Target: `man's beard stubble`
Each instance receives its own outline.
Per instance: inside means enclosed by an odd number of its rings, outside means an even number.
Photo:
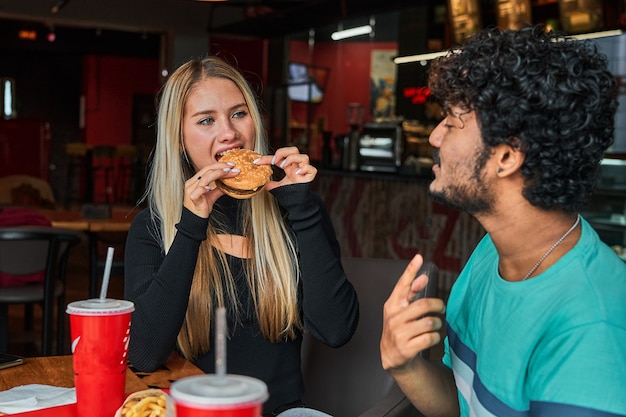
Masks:
[[[478,214],[487,214],[491,212],[495,201],[495,197],[490,187],[483,179],[485,166],[491,154],[491,148],[484,146],[477,151],[474,159],[475,163],[474,170],[472,174],[467,180],[465,184],[452,184],[438,191],[434,191],[429,187],[428,193],[436,202],[468,213],[474,216]],[[439,149],[435,149],[434,160],[440,164],[439,155]]]

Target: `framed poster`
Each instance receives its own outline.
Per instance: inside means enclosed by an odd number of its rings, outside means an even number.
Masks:
[[[388,118],[395,115],[395,92],[396,70],[396,65],[392,60],[397,54],[397,50],[374,50],[371,52],[370,101],[371,113],[372,119],[383,118]]]
[[[603,5],[601,0],[559,0],[559,7],[561,22],[564,30],[571,34],[588,32],[601,29],[603,24]]]
[[[478,0],[448,0],[452,30],[453,34],[454,42],[458,44],[462,43],[464,39],[480,30],[481,28],[480,8]]]
[[[498,0],[497,7],[498,16],[497,21],[498,26],[503,29],[517,30],[532,22],[531,5],[530,0]]]

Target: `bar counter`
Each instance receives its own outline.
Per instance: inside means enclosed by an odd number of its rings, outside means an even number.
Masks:
[[[428,194],[428,188],[433,175],[413,175],[320,169],[312,188],[323,199],[332,219],[343,256],[410,260],[416,253],[421,253],[426,259],[436,263],[440,270],[439,281],[440,296],[446,297],[452,285],[477,243],[484,234],[484,229],[472,216],[434,202]]]

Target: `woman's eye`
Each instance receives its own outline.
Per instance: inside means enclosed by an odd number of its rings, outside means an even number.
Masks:
[[[234,113],[232,117],[235,118],[240,118],[245,117],[248,113],[245,111],[241,110]]]
[[[206,118],[199,120],[198,124],[203,125],[211,124],[215,121],[214,120],[213,118]]]

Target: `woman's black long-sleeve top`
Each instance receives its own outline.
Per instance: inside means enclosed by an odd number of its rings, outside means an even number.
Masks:
[[[131,329],[129,360],[134,367],[143,371],[152,371],[162,364],[176,348],[176,340],[186,312],[192,280],[201,241],[205,240],[209,219],[202,219],[184,208],[174,240],[166,257],[147,208],[139,213],[133,221],[128,236],[125,251],[125,297],[135,303]],[[301,272],[300,307],[305,327],[316,339],[332,347],[338,347],[349,341],[356,328],[358,320],[358,302],[356,293],[341,267],[339,247],[331,220],[320,198],[310,190],[310,184],[291,184],[271,191],[287,215],[287,223],[296,237]],[[264,413],[300,399],[304,391],[300,365],[301,336],[294,340],[287,339],[279,343],[270,342],[261,333],[252,302],[250,291],[243,275],[243,259],[226,255],[234,277],[242,313],[237,324],[232,316],[227,318],[229,337],[227,341],[227,373],[249,375],[263,380],[268,386],[270,397],[264,405]],[[233,224],[233,233],[241,234],[236,215],[239,201],[223,195],[216,203],[213,209],[225,214]],[[195,364],[207,373],[215,373],[214,338],[212,334],[210,352],[193,360]]]

